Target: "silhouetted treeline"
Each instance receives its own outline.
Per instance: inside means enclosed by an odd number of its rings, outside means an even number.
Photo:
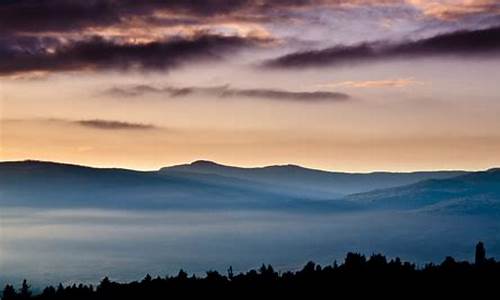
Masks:
[[[94,299],[98,300],[111,299],[202,299],[206,298],[223,299],[261,299],[273,297],[280,299],[301,297],[305,299],[322,298],[339,298],[363,296],[406,299],[443,297],[447,299],[451,297],[469,297],[473,299],[488,295],[488,299],[497,298],[500,291],[500,263],[486,257],[486,252],[482,243],[477,243],[474,263],[456,261],[451,257],[447,257],[440,265],[428,264],[418,269],[415,264],[403,262],[398,258],[389,260],[381,254],[375,254],[368,257],[355,253],[348,253],[343,264],[334,263],[323,267],[312,262],[307,263],[300,271],[278,273],[269,265],[263,265],[260,269],[234,275],[231,266],[226,274],[221,274],[216,271],[208,271],[204,277],[191,276],[182,270],[175,276],[159,277],[153,278],[149,275],[139,282],[122,283],[112,282],[106,277],[95,288],[91,285],[51,286],[45,288],[41,294],[32,295],[29,284],[25,280],[19,290],[8,284],[3,290],[3,300],[36,299],[40,300],[65,299]]]

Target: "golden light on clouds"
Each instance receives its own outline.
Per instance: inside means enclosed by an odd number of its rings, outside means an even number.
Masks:
[[[376,80],[354,81],[346,81],[322,84],[318,85],[318,87],[333,88],[343,87],[356,88],[403,88],[412,85],[421,84],[425,84],[412,78],[402,78],[400,79],[390,79]]]
[[[500,5],[497,0],[407,0],[408,3],[419,9],[426,15],[441,19],[455,19],[460,16],[485,12],[496,14],[500,13]]]

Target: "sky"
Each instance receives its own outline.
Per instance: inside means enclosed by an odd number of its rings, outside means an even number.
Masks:
[[[500,165],[500,4],[497,0],[293,0],[118,1],[0,0],[0,161],[32,159],[66,162],[103,167],[113,166],[146,170],[203,159],[239,166],[258,166],[280,164],[295,164],[327,170],[362,172],[378,170],[401,171],[447,169],[485,169]]]

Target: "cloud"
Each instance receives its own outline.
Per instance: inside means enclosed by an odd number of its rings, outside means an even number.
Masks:
[[[0,32],[11,32],[20,33],[50,31],[67,31],[80,29],[89,26],[102,26],[115,24],[120,21],[120,15],[113,10],[110,1],[74,1],[50,0],[46,1],[28,0],[22,0],[18,1],[2,1],[0,4]]]
[[[20,32],[24,33],[76,31],[91,27],[107,27],[116,26],[139,18],[143,18],[151,22],[155,21],[155,15],[180,14],[190,16],[203,16],[216,15],[231,12],[242,6],[246,1],[242,0],[228,1],[209,0],[205,1],[159,1],[109,0],[90,1],[86,0],[75,0],[71,1],[63,0],[19,0],[15,1],[1,1],[0,6],[0,31],[7,32]],[[179,20],[169,15],[171,20]]]
[[[105,130],[146,130],[159,129],[163,128],[151,124],[137,123],[122,121],[99,119],[95,119],[75,120],[60,118],[34,118],[32,119],[4,119],[0,120],[0,121],[4,123],[37,122],[49,124],[66,125],[75,125],[94,129]]]
[[[45,71],[34,71],[30,72],[20,73],[16,73],[9,75],[0,75],[3,79],[17,81],[41,81],[46,79],[49,78],[50,73]]]
[[[304,28],[299,26],[322,19],[322,11],[352,11],[352,18],[362,17],[361,11],[370,10],[370,14],[378,14],[373,8],[379,8],[393,16],[397,15],[397,8],[413,12],[419,15],[442,20],[454,20],[471,15],[490,16],[500,15],[500,3],[496,0],[277,0],[232,0],[176,1],[172,0],[156,1],[116,0],[70,0],[8,0],[0,2],[0,36],[8,36],[17,38],[30,37],[82,38],[95,35],[107,38],[153,42],[169,36],[181,35],[186,36],[200,29],[220,33],[244,34],[245,35],[279,33],[276,28],[283,25],[292,30],[297,29],[296,33],[302,36]]]
[[[294,11],[306,9],[315,9],[320,6],[338,9],[339,7],[368,6],[406,5],[420,11],[423,15],[444,19],[449,19],[471,14],[486,13],[499,13],[500,5],[497,0],[278,0],[232,0],[174,1],[100,0],[99,1],[75,0],[70,1],[64,0],[9,0],[0,2],[0,32],[17,33],[56,32],[78,31],[84,29],[100,27],[114,27],[133,22],[148,22],[152,25],[162,25],[167,26],[197,23],[207,24],[218,20],[222,22],[235,21],[271,22],[279,18],[292,17]]]
[[[322,19],[320,12],[327,8],[333,11],[349,11],[353,18],[361,16],[360,11],[377,7],[392,14],[398,14],[394,8],[403,7],[419,14],[441,19],[456,19],[470,14],[490,17],[500,15],[500,3],[495,0],[273,0],[234,0],[230,1],[216,0],[195,1],[77,0],[8,0],[0,2],[0,75],[29,72],[48,72],[82,70],[127,69],[136,68],[142,70],[169,70],[189,60],[217,59],[224,53],[231,55],[234,48],[267,44],[272,40],[284,41],[283,45],[291,45],[293,40],[299,38],[311,22]],[[343,46],[309,52],[315,56],[345,56],[347,61],[361,60],[365,57],[376,57],[387,48],[380,44],[368,43],[354,46]],[[303,60],[306,53],[295,53],[282,59],[284,66],[294,65],[294,59]],[[323,34],[312,39],[324,39]],[[280,61],[269,64],[280,66]]]
[[[85,0],[42,0],[9,0],[0,2],[0,32],[32,33],[43,32],[57,32],[76,31],[89,28],[104,27],[115,27],[132,22],[148,22],[152,25],[163,25],[168,26],[198,23],[203,24],[217,22],[240,21],[269,22],[278,18],[286,17],[288,12],[306,8],[313,9],[319,6],[328,6],[337,7],[343,5],[352,5],[398,3],[402,1],[398,0],[375,1],[371,0],[230,0],[179,1],[173,0],[160,1],[108,0],[91,1]]]
[[[425,15],[444,20],[454,20],[469,15],[484,13],[495,14],[500,14],[500,2],[497,0],[428,0],[405,0],[408,4],[412,5],[421,11]]]
[[[110,130],[148,130],[158,128],[155,126],[150,124],[134,123],[120,121],[116,121],[97,119],[91,120],[85,120],[69,121],[69,122],[80,125],[86,127],[97,129]]]
[[[406,87],[410,85],[419,84],[423,84],[422,82],[414,80],[413,78],[403,78],[401,79],[394,79],[376,80],[354,81],[346,81],[335,83],[329,83],[318,85],[320,87],[335,88],[345,86],[343,87],[358,88],[402,88]]]
[[[350,97],[348,94],[326,91],[299,92],[275,89],[242,89],[232,88],[228,86],[202,87],[165,87],[159,88],[147,85],[138,85],[130,87],[115,87],[103,92],[106,94],[121,97],[135,97],[150,93],[165,94],[171,97],[183,97],[196,94],[212,96],[220,98],[235,98],[240,97],[272,100],[295,101],[313,102],[342,101],[348,100]]]
[[[274,68],[293,68],[316,67],[362,63],[385,60],[426,57],[443,56],[477,57],[492,56],[500,55],[500,27],[494,27],[490,28],[470,31],[457,31],[419,40],[394,43],[379,41],[380,42],[364,43],[351,46],[341,45],[319,50],[297,52],[289,54],[264,62],[263,66]]]
[[[157,70],[168,70],[189,62],[195,62],[222,59],[223,55],[229,51],[266,44],[270,40],[258,38],[247,38],[200,33],[191,38],[175,38],[167,40],[138,44],[121,42],[100,37],[94,37],[82,40],[61,42],[53,39],[34,38],[10,43],[7,37],[0,45],[0,75],[8,75],[26,72],[46,72],[119,69],[124,70],[135,69],[148,71]]]

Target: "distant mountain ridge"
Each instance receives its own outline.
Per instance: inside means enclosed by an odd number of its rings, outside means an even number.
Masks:
[[[162,209],[240,209],[317,211],[336,212],[370,210],[411,210],[423,212],[481,214],[500,213],[500,172],[498,168],[477,172],[449,171],[398,173],[383,172],[365,173],[351,173],[331,172],[304,168],[296,165],[273,166],[257,168],[243,168],[226,166],[207,161],[197,161],[190,164],[168,167],[155,171],[138,171],[115,168],[99,168],[40,161],[21,161],[17,162],[0,162],[0,206],[71,207]]]
[[[301,190],[305,193],[311,193],[320,198],[332,198],[332,196],[338,196],[384,188],[394,187],[414,183],[427,179],[438,179],[449,178],[460,175],[467,174],[467,171],[434,171],[412,172],[388,172],[354,173],[335,172],[306,168],[291,164],[249,168],[227,166],[204,160],[200,160],[191,163],[162,168],[160,172],[170,174],[178,172],[210,174],[238,178],[256,182],[288,187]]]
[[[77,207],[122,208],[205,209],[300,209],[308,210],[327,209],[349,209],[357,204],[340,202],[320,203],[311,198],[297,197],[288,191],[280,192],[256,183],[234,178],[213,175],[207,176],[203,174],[167,174],[157,171],[139,171],[111,168],[98,168],[38,161],[24,161],[20,162],[0,162],[0,205],[8,206]]]
[[[452,213],[483,214],[500,214],[500,168],[494,168],[488,170],[471,173],[445,179],[431,179],[422,181],[414,184],[392,188],[377,190],[369,192],[350,195],[343,200],[356,202],[366,207],[382,209],[415,210],[415,209],[429,212]]]

